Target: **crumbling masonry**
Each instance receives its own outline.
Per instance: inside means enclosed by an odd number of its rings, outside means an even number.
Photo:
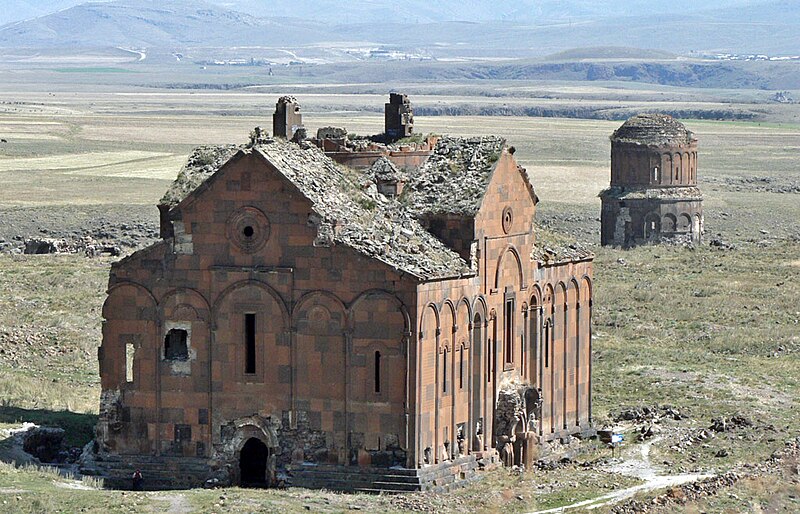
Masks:
[[[670,116],[658,114],[642,114],[629,118],[611,137],[611,186],[600,194],[602,202],[601,221],[601,245],[627,247],[666,240],[677,242],[699,242],[703,232],[702,194],[697,186],[697,140],[685,126]]]
[[[537,199],[528,176],[502,138],[427,138],[422,144],[398,146],[348,140],[340,130],[320,133],[338,138],[292,142],[255,130],[249,145],[197,149],[161,202],[161,241],[112,265],[99,359],[103,393],[95,459],[109,486],[126,487],[133,469],[141,468],[147,489],[232,484],[270,486],[283,483],[343,490],[436,490],[474,477],[482,465],[531,463],[546,442],[592,433],[591,373],[592,254],[574,244],[562,244],[534,224]],[[284,120],[284,106],[293,109],[297,102],[278,102],[278,118]]]

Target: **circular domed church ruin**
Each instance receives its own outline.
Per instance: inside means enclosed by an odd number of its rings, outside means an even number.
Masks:
[[[601,244],[605,246],[618,246],[627,247],[666,240],[692,242],[699,242],[703,231],[702,195],[697,186],[697,139],[683,124],[668,115],[658,114],[640,114],[629,119],[611,135],[611,186],[600,194],[602,204],[601,221]]]

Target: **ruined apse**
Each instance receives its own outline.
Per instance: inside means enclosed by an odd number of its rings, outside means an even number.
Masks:
[[[159,204],[162,240],[112,265],[99,356],[102,393],[93,469],[112,487],[127,487],[134,469],[142,469],[145,488],[195,487],[202,485],[294,485],[341,490],[383,491],[438,490],[479,477],[479,470],[499,465],[530,464],[548,448],[574,436],[592,436],[591,374],[592,253],[539,228],[534,221],[538,200],[529,176],[502,137],[490,136],[466,138],[428,135],[417,142],[385,143],[382,135],[347,137],[344,129],[326,128],[307,141],[287,130],[298,123],[299,104],[291,98],[277,104],[275,138],[255,129],[248,144],[197,148]],[[410,101],[404,95],[392,96],[392,111],[411,113]],[[398,128],[393,116],[386,129]]]
[[[666,241],[679,242],[700,242],[703,231],[702,195],[697,185],[697,139],[684,125],[670,116],[661,114],[640,114],[629,119],[611,135],[611,186],[601,193],[601,244],[607,246],[631,247],[636,245]]]

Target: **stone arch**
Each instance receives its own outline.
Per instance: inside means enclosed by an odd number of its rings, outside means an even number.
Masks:
[[[555,314],[555,336],[553,369],[554,373],[554,391],[557,401],[555,405],[556,418],[555,429],[559,430],[566,427],[567,421],[568,397],[568,342],[572,336],[568,317],[569,309],[569,301],[568,286],[560,280],[555,288],[556,299],[554,308]]]
[[[668,213],[663,216],[662,221],[661,229],[663,233],[671,233],[676,232],[677,228],[677,218],[672,213]]]
[[[682,180],[683,161],[681,153],[675,153],[673,156],[673,171],[672,169],[673,177],[673,183],[680,183]]]
[[[213,305],[212,337],[215,350],[215,362],[219,362],[222,374],[228,383],[225,392],[253,395],[254,386],[270,393],[262,395],[258,400],[263,412],[272,412],[289,407],[291,393],[291,376],[287,377],[283,371],[292,365],[292,352],[289,313],[280,296],[268,284],[255,280],[244,280],[233,284],[220,293]]]
[[[420,318],[417,358],[418,362],[419,376],[417,383],[417,394],[419,425],[418,431],[419,437],[419,446],[417,452],[417,460],[420,465],[433,464],[438,461],[437,447],[438,433],[438,418],[436,414],[439,401],[439,371],[437,367],[438,357],[438,341],[440,330],[439,308],[432,302],[425,306]]]
[[[106,299],[104,302],[102,309],[102,317],[107,320],[111,303],[112,295],[128,288],[130,288],[141,293],[150,300],[154,308],[157,306],[158,303],[153,294],[144,286],[138,283],[130,281],[124,281],[113,286],[108,290]],[[129,314],[136,313],[135,309],[126,309],[118,311]],[[139,318],[123,318],[119,317],[116,319],[141,319]],[[153,312],[155,315],[155,308]]]
[[[257,280],[250,279],[237,282],[229,286],[220,293],[215,300],[212,307],[212,321],[215,327],[217,325],[220,307],[227,298],[241,289],[249,287],[254,287],[263,291],[271,296],[280,310],[284,327],[289,327],[291,318],[288,310],[282,298],[272,287],[265,283]]]
[[[681,181],[683,183],[689,183],[691,178],[691,156],[689,152],[684,152],[682,158]]]
[[[172,376],[162,379],[161,394],[166,402],[179,401],[185,386],[174,383],[174,376],[188,377],[192,372],[193,363],[208,363],[210,358],[210,325],[211,309],[207,300],[199,291],[189,288],[176,288],[164,294],[158,306],[159,314],[159,361],[169,361],[167,366],[161,369],[163,374]],[[180,347],[179,353],[183,353],[183,357],[176,360],[168,358],[168,345],[170,354],[175,355],[176,346]],[[177,334],[179,343],[175,345]]]
[[[661,231],[661,219],[658,213],[654,212],[651,212],[646,215],[644,219],[643,230],[643,236],[645,240],[655,238],[659,236]]]
[[[373,289],[362,292],[349,306],[348,311],[348,317],[351,330],[353,329],[355,321],[352,316],[361,303],[375,297],[382,297],[387,299],[394,303],[403,317],[404,323],[404,332],[409,335],[411,328],[410,315],[408,310],[404,303],[394,294],[388,291],[381,289]],[[437,322],[438,320],[438,311],[437,313]]]
[[[482,296],[477,296],[472,304],[472,314],[473,320],[475,316],[480,315],[484,323],[488,318],[488,309],[485,298]]]
[[[279,449],[279,440],[271,419],[255,415],[250,417],[239,418],[222,426],[220,432],[220,443],[215,445],[212,461],[218,462],[221,469],[227,469],[231,474],[230,479],[232,484],[240,485],[241,480],[239,462],[242,450],[250,439],[256,439],[265,445],[270,452],[270,456],[267,461],[267,482],[269,486],[275,483],[276,463],[275,456]]]
[[[474,303],[471,316],[472,321],[471,346],[471,401],[469,433],[472,451],[481,451],[485,449],[485,435],[484,420],[486,415],[485,410],[487,402],[485,398],[486,394],[485,365],[482,357],[484,350],[484,341],[486,337],[486,305],[482,297],[477,297]]]
[[[331,292],[322,290],[306,292],[297,302],[291,314],[292,318],[292,322],[291,326],[295,329],[297,329],[297,315],[306,308],[306,304],[321,299],[325,299],[326,302],[331,302],[336,305],[336,310],[341,311],[345,318],[341,326],[346,327],[350,326],[349,320],[347,317],[347,309],[343,301],[338,296]]]
[[[349,398],[347,419],[350,442],[351,458],[357,458],[358,451],[387,452],[389,445],[407,452],[406,442],[412,440],[405,434],[408,427],[405,421],[406,405],[411,401],[409,395],[413,389],[409,389],[409,351],[408,346],[410,326],[408,312],[403,303],[394,293],[380,289],[371,289],[360,294],[349,306],[348,318],[350,322],[347,372]],[[376,364],[379,360],[380,388],[379,392],[375,390]]]
[[[499,290],[505,285],[515,285],[515,291],[524,286],[525,280],[521,257],[516,247],[512,245],[508,245],[503,252],[498,260],[496,268],[494,288]],[[515,261],[509,267],[506,263],[506,256],[511,253]],[[516,269],[513,268],[514,264],[516,264]]]
[[[294,345],[294,363],[295,393],[299,399],[310,402],[309,412],[322,417],[322,411],[319,407],[320,402],[331,402],[331,409],[343,412],[346,393],[346,385],[345,374],[341,371],[348,368],[345,332],[348,326],[348,317],[344,303],[335,295],[326,291],[311,291],[302,296],[292,311],[292,324],[295,336]],[[343,446],[346,433],[342,430],[335,439]]]
[[[211,313],[211,306],[208,301],[198,290],[190,288],[176,288],[163,295],[159,304],[159,313],[163,316],[166,307],[175,299],[175,305],[191,305],[195,310],[199,320],[206,321],[210,321]]]
[[[692,231],[692,222],[691,215],[687,213],[682,213],[678,218],[678,223],[676,229],[678,232],[682,232],[684,233]]]
[[[440,313],[440,347],[439,351],[452,351],[454,343],[453,340],[453,330],[456,326],[456,310],[452,301],[448,298],[442,302]]]
[[[141,366],[156,368],[160,347],[157,343],[157,330],[158,308],[156,299],[146,287],[134,282],[122,282],[110,288],[102,309],[102,315],[105,321],[102,326],[103,341],[100,365],[101,369],[101,385],[104,391],[130,388],[150,392],[155,385],[149,381],[139,381]]]
[[[537,308],[541,306],[542,296],[542,292],[540,286],[536,283],[531,289],[529,304],[531,309]]]

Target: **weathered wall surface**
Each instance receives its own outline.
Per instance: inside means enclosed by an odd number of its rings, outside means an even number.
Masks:
[[[251,155],[236,161],[196,199],[181,206],[182,219],[174,221],[176,238],[124,260],[113,269],[104,315],[106,319],[101,357],[104,390],[122,390],[123,414],[119,425],[109,432],[108,442],[118,453],[149,453],[207,457],[226,442],[222,427],[234,420],[253,415],[272,420],[282,447],[280,458],[345,464],[355,459],[368,463],[405,464],[408,306],[413,309],[413,282],[377,261],[366,258],[348,248],[314,246],[317,230],[309,225],[310,206],[306,200]],[[163,354],[166,332],[176,327],[188,330],[188,361],[179,363],[166,361]],[[252,314],[256,329],[253,370],[247,370],[246,315]],[[134,383],[125,382],[125,345],[134,345]],[[380,388],[375,385],[376,352],[380,352]],[[253,234],[243,235],[248,226]]]

